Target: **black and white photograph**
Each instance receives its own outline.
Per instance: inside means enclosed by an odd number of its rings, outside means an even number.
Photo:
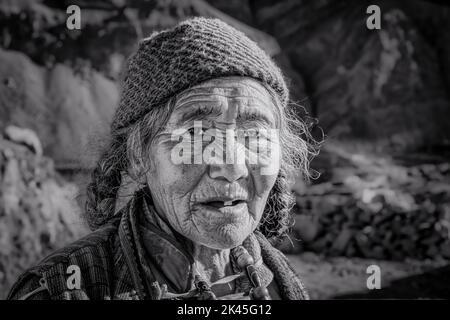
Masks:
[[[0,0],[0,300],[172,300],[178,303],[165,305],[169,314],[200,319],[223,315],[277,316],[269,300],[357,300],[446,300],[450,298],[450,3],[445,1],[263,0]],[[212,302],[193,308],[197,300],[228,300],[222,309]],[[292,310],[307,302],[296,301]]]

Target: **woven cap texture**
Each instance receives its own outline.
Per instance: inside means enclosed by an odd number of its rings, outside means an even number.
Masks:
[[[193,18],[180,23],[171,29],[153,34],[140,42],[138,50],[130,57],[128,61],[119,104],[112,123],[112,130],[121,129],[133,124],[150,110],[163,104],[172,96],[188,88],[210,79],[227,76],[242,76],[254,78],[271,87],[278,96],[281,103],[285,106],[288,99],[288,90],[281,71],[267,54],[253,41],[239,31],[218,19],[200,18]]]

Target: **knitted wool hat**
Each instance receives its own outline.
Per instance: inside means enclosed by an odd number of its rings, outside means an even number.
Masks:
[[[111,128],[113,130],[125,128],[135,122],[150,110],[167,102],[170,97],[188,88],[210,79],[228,76],[244,76],[253,78],[266,84],[274,90],[283,106],[287,105],[288,95],[288,90],[280,70],[271,59],[257,44],[242,33],[218,19],[200,18],[194,18],[184,21],[171,29],[155,33],[140,42],[138,50],[129,60],[123,84],[119,106],[115,114]]]

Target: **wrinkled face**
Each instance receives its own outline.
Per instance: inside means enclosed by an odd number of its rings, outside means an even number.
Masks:
[[[189,89],[178,96],[175,106],[165,129],[153,140],[149,153],[150,167],[146,175],[148,185],[157,211],[177,232],[196,243],[215,249],[226,249],[240,245],[245,238],[255,230],[261,218],[269,193],[275,182],[279,169],[279,147],[276,127],[277,117],[277,110],[267,90],[255,80],[241,77],[228,77],[208,81]]]

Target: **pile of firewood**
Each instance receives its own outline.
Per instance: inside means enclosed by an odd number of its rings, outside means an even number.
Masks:
[[[376,164],[366,164],[358,167],[334,168],[332,177],[329,181],[297,188],[296,222],[294,230],[302,240],[303,248],[328,255],[338,255],[397,260],[408,258],[424,259],[429,258],[450,258],[450,163],[440,163],[405,166],[385,162]]]

